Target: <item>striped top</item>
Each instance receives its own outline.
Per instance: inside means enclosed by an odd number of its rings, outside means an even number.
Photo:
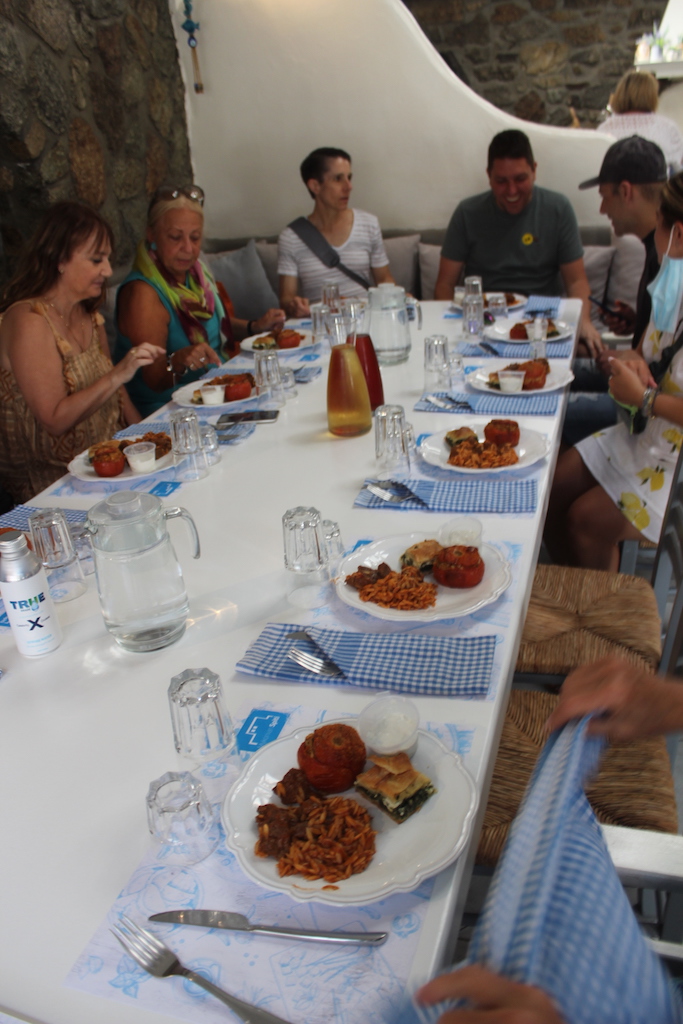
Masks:
[[[365,289],[337,268],[328,268],[321,261],[305,244],[291,228],[286,227],[278,238],[278,274],[298,278],[300,286],[298,294],[312,301],[321,301],[323,282],[332,281],[339,285],[341,294],[348,296],[365,295]],[[371,268],[386,267],[389,262],[384,246],[378,219],[373,215],[361,210],[353,210],[354,220],[352,230],[343,246],[334,246],[344,264],[368,280],[372,281]]]

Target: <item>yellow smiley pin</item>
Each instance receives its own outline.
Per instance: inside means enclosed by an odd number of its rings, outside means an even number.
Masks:
[[[522,237],[522,244],[526,246],[530,245],[535,241],[534,236],[530,233],[525,233]]]

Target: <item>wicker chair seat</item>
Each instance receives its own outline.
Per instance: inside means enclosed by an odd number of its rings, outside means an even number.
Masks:
[[[600,822],[673,833],[677,833],[677,812],[673,780],[665,740],[660,736],[610,745],[605,753],[599,774],[587,790],[587,795]],[[495,767],[477,855],[477,864],[491,866],[496,864],[546,738],[545,722],[560,699],[557,695],[532,691],[512,690]]]
[[[649,583],[638,577],[613,573],[540,564],[536,570],[532,592],[516,667],[517,672],[567,675],[574,668],[606,656],[622,657],[643,668],[656,669],[661,655],[661,625],[654,593]]]
[[[644,669],[656,670],[661,656],[661,625],[654,593],[648,582],[635,576],[550,565],[538,565],[516,667],[517,672],[565,676],[577,667],[607,656],[619,656]],[[599,774],[587,793],[600,822],[668,832],[677,832],[677,808],[666,742],[661,736],[609,746]],[[546,737],[545,722],[560,698],[553,694],[512,689],[477,855],[477,864],[494,865],[499,856]]]

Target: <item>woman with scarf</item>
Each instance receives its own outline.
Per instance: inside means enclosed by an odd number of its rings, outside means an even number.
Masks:
[[[683,174],[678,174],[664,185],[654,240],[662,267],[648,288],[652,298],[651,320],[636,351],[625,352],[611,359],[610,394],[628,414],[628,421],[588,437],[560,457],[551,493],[545,537],[549,552],[556,562],[616,572],[619,558],[618,543],[625,539],[658,541],[683,435]]]
[[[144,418],[170,400],[176,387],[198,380],[211,365],[221,364],[222,332],[230,345],[252,333],[267,331],[284,324],[284,311],[271,309],[257,320],[248,322],[232,317],[226,310],[208,268],[199,258],[202,240],[204,192],[193,185],[179,188],[163,187],[154,194],[149,207],[146,241],[139,244],[132,270],[120,287],[117,296],[117,327],[116,357],[120,358],[133,347],[150,342],[163,348],[165,354],[137,373],[127,386],[132,401]]]

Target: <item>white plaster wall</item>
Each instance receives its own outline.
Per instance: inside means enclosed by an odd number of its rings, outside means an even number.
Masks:
[[[580,224],[606,223],[599,217],[597,189],[579,193],[578,182],[597,173],[608,141],[592,132],[533,125],[505,114],[475,94],[450,71],[400,0],[195,0],[193,17],[200,22],[198,50],[205,92],[195,95],[187,37],[182,28],[182,0],[170,0],[187,89],[188,122],[195,179],[207,192],[206,235],[215,236],[271,235],[312,206],[297,171],[303,156],[319,145],[341,146],[352,154],[355,182],[353,205],[375,212],[384,228],[444,227],[459,199],[486,188],[486,150],[493,134],[517,126],[529,134],[538,163],[538,183],[565,193],[574,204]]]

